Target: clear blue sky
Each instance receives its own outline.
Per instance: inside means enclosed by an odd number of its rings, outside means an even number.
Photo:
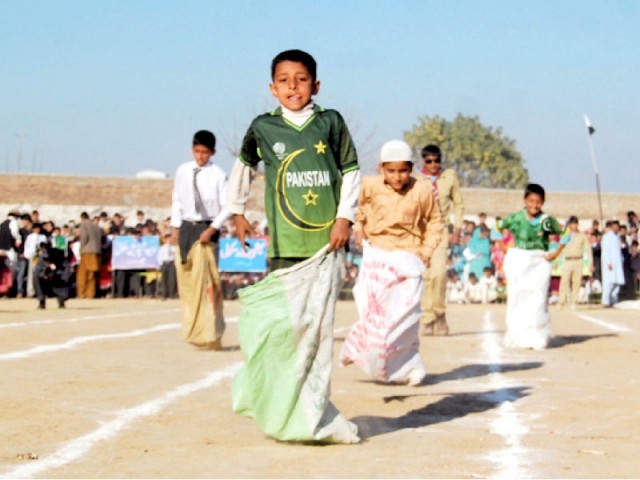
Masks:
[[[219,136],[218,162],[228,171],[232,162],[231,150],[236,149],[253,116],[276,106],[268,91],[270,61],[281,49],[302,48],[317,58],[322,86],[316,102],[342,111],[360,147],[364,171],[372,171],[374,153],[384,141],[400,137],[423,115],[439,115],[452,120],[456,114],[478,115],[484,124],[501,128],[523,154],[532,179],[552,190],[593,191],[594,178],[582,114],[588,114],[597,131],[593,137],[604,192],[639,192],[640,186],[640,0],[536,0],[366,1],[344,0],[307,2],[298,1],[128,0],[0,0],[0,171],[16,172],[21,157],[23,170],[67,174],[132,176],[138,171],[152,168],[173,174],[178,164],[189,159],[191,134],[206,127]]]

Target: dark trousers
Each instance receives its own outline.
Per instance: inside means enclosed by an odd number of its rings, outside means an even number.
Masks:
[[[130,290],[129,281],[130,273],[126,270],[114,270],[113,273],[114,297],[119,298],[124,298],[129,296],[129,288]]]
[[[181,224],[178,243],[180,250],[181,263],[186,265],[188,253],[195,242],[199,241],[200,234],[209,227],[210,222],[190,222],[186,221]],[[214,249],[214,255],[217,262],[218,258],[218,253],[217,244],[219,236],[219,232],[217,230],[211,239]]]
[[[161,294],[162,298],[178,298],[177,288],[176,273],[175,264],[173,261],[163,262],[160,269],[161,271]]]
[[[211,222],[183,222],[180,226],[180,235],[178,239],[178,248],[180,248],[180,260],[183,264],[187,262],[187,255],[189,255],[189,251],[195,242],[196,243],[200,238],[200,234],[208,228]],[[220,236],[219,232],[216,232],[211,239],[212,243],[217,244]],[[217,262],[218,258],[218,249],[214,247],[213,251]]]

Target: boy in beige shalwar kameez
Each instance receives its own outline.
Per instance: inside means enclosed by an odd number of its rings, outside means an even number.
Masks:
[[[420,297],[422,290],[421,271],[428,267],[432,255],[440,241],[444,225],[439,207],[431,189],[411,175],[413,163],[411,147],[403,141],[396,140],[385,143],[381,151],[379,176],[363,178],[355,226],[356,240],[360,245],[365,238],[371,246],[365,245],[361,274],[353,290],[360,317],[345,340],[341,354],[342,365],[356,363],[375,379],[386,382],[419,385],[426,373],[419,352]]]

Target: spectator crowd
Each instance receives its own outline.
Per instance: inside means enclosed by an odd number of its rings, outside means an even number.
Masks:
[[[132,221],[117,213],[110,216],[106,211],[90,218],[84,211],[78,220],[70,220],[62,225],[56,225],[53,221],[41,219],[39,211],[35,210],[30,213],[9,212],[5,220],[0,223],[0,296],[38,298],[43,309],[42,297],[58,297],[61,308],[67,298],[143,297],[178,298],[174,260],[176,247],[171,243],[171,229],[169,219],[158,221],[146,218],[144,212],[139,210]],[[119,270],[112,268],[112,245],[117,236],[131,236],[139,239],[145,236],[159,236],[161,244],[158,255],[158,269],[132,270]],[[264,274],[220,272],[225,298],[236,298],[238,289],[256,282],[262,278]],[[228,222],[220,231],[222,237],[233,236],[232,222]],[[261,232],[261,225],[255,222],[254,231]],[[65,291],[57,294],[55,288]],[[93,258],[92,265],[86,261]]]
[[[169,218],[159,221],[145,217],[144,211],[138,211],[134,219],[128,219],[118,213],[110,215],[106,212],[57,225],[52,221],[41,218],[38,210],[28,213],[11,211],[0,225],[0,296],[15,297],[57,297],[61,307],[67,298],[142,297],[178,298],[174,263],[176,246],[172,244]],[[502,266],[506,253],[513,244],[513,234],[496,229],[501,217],[488,224],[487,214],[481,213],[476,221],[466,220],[458,237],[450,227],[447,269],[447,302],[456,304],[501,303],[506,302],[506,281]],[[116,270],[112,268],[111,256],[114,237],[123,235],[136,237],[157,236],[161,239],[157,270]],[[640,282],[640,254],[638,250],[638,216],[630,210],[624,223],[617,221],[625,283],[620,290],[620,300],[638,298]],[[590,228],[582,230],[588,239],[591,256],[585,253],[583,274],[580,279],[578,303],[598,303],[602,288],[601,243],[603,234],[612,228],[611,220],[602,227],[595,219]],[[236,299],[239,290],[262,279],[265,273],[220,272],[224,299]],[[345,282],[340,298],[352,299],[350,291],[357,278],[361,253],[352,241],[347,258]],[[550,292],[550,303],[565,302],[558,298],[563,257],[559,257],[553,271]],[[265,223],[255,221],[252,226],[258,237],[269,238]],[[233,222],[227,222],[220,231],[221,237],[235,236]],[[96,263],[87,271],[81,266],[83,254],[87,260],[95,253]],[[93,238],[83,239],[83,231],[93,232]]]

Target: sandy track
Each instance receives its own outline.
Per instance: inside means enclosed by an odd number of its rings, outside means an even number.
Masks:
[[[504,310],[499,306],[456,306],[450,308],[452,334],[448,337],[424,337],[421,347],[429,373],[426,385],[417,388],[384,385],[369,381],[356,366],[333,369],[332,399],[343,414],[357,423],[365,442],[359,445],[313,446],[280,443],[264,436],[253,421],[233,414],[230,408],[230,381],[243,356],[237,347],[238,302],[227,302],[225,312],[230,319],[223,352],[201,351],[183,343],[178,336],[179,306],[177,302],[122,300],[70,301],[66,310],[37,311],[33,300],[0,300],[0,370],[2,377],[0,433],[0,476],[45,478],[148,478],[229,477],[239,478],[358,477],[485,478],[489,477],[640,478],[640,408],[640,316],[638,311],[600,310],[552,311],[555,336],[552,348],[539,352],[502,349]],[[352,302],[339,302],[337,309],[335,355],[356,313]]]

